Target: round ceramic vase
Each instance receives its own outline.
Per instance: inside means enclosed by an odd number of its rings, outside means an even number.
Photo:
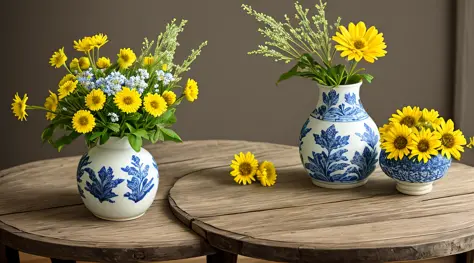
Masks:
[[[375,170],[380,151],[379,132],[376,124],[364,109],[360,99],[359,92],[362,83],[333,87],[319,86],[319,98],[316,108],[311,114],[303,126],[300,135],[300,156],[302,163],[315,185],[326,188],[335,189],[345,189],[359,187],[366,183],[370,174]]]
[[[77,170],[77,182],[78,190],[86,207],[96,216],[102,219],[114,221],[125,221],[135,219],[141,217],[151,205],[155,197],[158,188],[159,180],[158,166],[150,153],[146,150],[142,148],[139,152],[134,151],[130,146],[127,138],[120,138],[112,137],[105,144],[96,146],[81,158]]]
[[[394,179],[397,183],[396,187],[399,192],[409,195],[423,195],[432,191],[433,183],[443,177],[447,173],[452,161],[440,155],[434,156],[426,163],[411,159],[405,156],[402,160],[389,159],[387,158],[388,154],[383,149],[380,155],[380,167],[386,175]]]

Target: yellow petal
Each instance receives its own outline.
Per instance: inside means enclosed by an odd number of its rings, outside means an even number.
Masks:
[[[349,25],[349,34],[354,37],[357,38],[358,36],[355,24],[351,22]]]
[[[357,25],[358,37],[363,37],[366,33],[366,26],[364,22],[360,21]]]

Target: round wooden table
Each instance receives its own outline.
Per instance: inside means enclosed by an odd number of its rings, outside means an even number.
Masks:
[[[126,222],[113,222],[97,219],[85,208],[78,194],[75,175],[79,157],[62,158],[30,163],[0,171],[0,262],[19,262],[17,250],[29,253],[52,258],[53,262],[74,262],[72,260],[112,262],[163,261],[208,255],[208,263],[229,263],[237,261],[235,255],[214,249],[203,239],[181,224],[170,211],[167,197],[169,189],[179,177],[193,172],[224,166],[238,147],[236,142],[201,141],[178,144],[160,144],[147,147],[159,164],[160,180],[158,194],[152,206],[142,218]]]
[[[257,143],[253,144],[237,143],[234,152],[252,150],[259,161],[268,160],[275,163],[278,174],[277,184],[272,187],[264,187],[257,183],[245,186],[235,184],[229,173],[232,155],[221,153],[227,157],[220,161],[213,159],[206,169],[197,169],[178,180],[170,190],[169,201],[172,209],[180,220],[209,242],[213,247],[233,253],[268,260],[284,262],[384,262],[435,258],[458,254],[456,262],[472,262],[472,253],[463,253],[474,250],[474,168],[454,162],[446,177],[435,183],[433,192],[423,196],[407,196],[397,192],[394,181],[377,169],[365,186],[348,190],[329,190],[314,186],[300,163],[297,147]]]

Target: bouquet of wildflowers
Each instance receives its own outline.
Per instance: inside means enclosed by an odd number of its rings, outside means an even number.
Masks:
[[[379,129],[381,136],[381,148],[386,151],[388,155],[388,159],[402,160],[405,156],[411,160],[425,163],[434,156],[440,154],[449,159],[453,157],[458,160],[460,159],[465,146],[471,149],[474,145],[474,138],[473,136],[468,144],[464,134],[459,130],[455,130],[454,122],[450,119],[446,121],[441,117],[437,111],[408,106],[399,111],[390,118],[390,122]]]
[[[290,18],[286,15],[284,22],[279,22],[270,16],[256,11],[246,4],[242,5],[243,9],[250,15],[254,16],[257,21],[266,26],[257,30],[268,40],[264,45],[259,45],[257,50],[248,53],[257,54],[272,58],[276,61],[283,61],[287,63],[296,61],[295,65],[287,72],[281,75],[278,82],[297,76],[313,80],[322,85],[331,86],[354,84],[365,80],[371,83],[373,76],[362,73],[365,69],[356,67],[362,59],[373,64],[379,57],[383,57],[387,53],[383,35],[374,26],[367,28],[364,22],[350,23],[347,28],[340,25],[341,17],[336,20],[333,24],[329,24],[325,16],[326,3],[320,1],[316,6],[317,14],[308,18],[309,9],[305,9],[297,2],[295,3],[296,13],[295,17],[297,24],[293,25]],[[347,58],[348,64],[334,64],[334,58],[336,51],[341,52],[341,57]],[[333,48],[332,40],[336,44]]]
[[[191,65],[207,42],[203,42],[180,66],[173,63],[175,51],[178,45],[177,38],[187,21],[183,20],[179,25],[174,19],[158,37],[156,43],[145,38],[141,54],[137,57],[134,51],[129,48],[121,48],[113,64],[110,58],[100,56],[99,51],[109,41],[107,35],[99,34],[74,41],[74,49],[82,53],[82,57],[72,59],[68,66],[64,47],[55,52],[50,59],[51,66],[66,69],[67,73],[59,82],[57,93],[50,91],[43,107],[27,105],[27,94],[21,97],[16,94],[12,104],[12,111],[19,120],[26,120],[27,110],[46,110],[46,119],[51,122],[42,133],[42,142],[48,142],[59,150],[84,133],[87,146],[92,147],[98,143],[103,144],[111,137],[127,137],[130,145],[138,152],[144,139],[153,143],[166,140],[181,141],[180,137],[170,127],[176,122],[175,113],[176,108],[184,98],[192,103],[198,96],[198,86],[196,80],[188,79],[184,86],[180,86],[181,75],[189,70]],[[55,135],[59,130],[66,131],[58,139]]]

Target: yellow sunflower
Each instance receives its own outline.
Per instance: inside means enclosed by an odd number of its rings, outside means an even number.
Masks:
[[[418,107],[414,107],[408,106],[406,107],[405,107],[401,110],[397,110],[397,114],[393,114],[391,119],[390,117],[390,122],[397,123],[408,126],[410,128],[415,127],[418,123],[422,115],[422,113]]]
[[[434,154],[434,156],[438,155],[437,148],[441,146],[441,135],[437,132],[433,132],[428,129],[423,129],[419,131],[415,128],[414,131],[411,135],[412,141],[408,147],[411,151],[410,158],[416,157],[419,162],[423,161],[425,164]]]
[[[401,125],[398,123],[393,123],[393,125],[385,132],[381,135],[384,141],[381,145],[381,148],[385,150],[389,154],[387,158],[391,159],[395,158],[395,160],[399,159],[400,161],[405,156],[407,156],[410,152],[408,147],[412,141],[411,135],[411,129],[405,125]]]
[[[154,57],[150,56],[148,56],[144,58],[143,63],[145,66],[149,66],[149,65],[153,64],[154,60]]]
[[[384,136],[390,129],[393,125],[392,123],[387,123],[389,124],[384,124],[383,126],[379,128],[379,131],[382,141],[384,141]]]
[[[132,113],[137,112],[142,103],[142,101],[138,92],[127,87],[123,87],[123,89],[116,94],[114,100],[114,102],[121,111],[127,113]]]
[[[258,162],[255,157],[251,152],[243,153],[241,151],[239,155],[235,154],[235,160],[232,160],[232,164],[230,166],[233,170],[229,173],[234,177],[234,181],[240,184],[251,184],[255,179],[255,175],[257,171],[258,167]]]
[[[53,112],[47,112],[46,115],[46,119],[49,120],[53,120],[57,114],[53,113],[57,110],[58,102],[59,104],[58,97],[54,92],[49,91],[50,95],[46,98],[44,105],[44,107],[48,110]]]
[[[24,94],[23,98],[19,97],[18,93],[16,93],[14,97],[13,102],[11,105],[12,113],[13,111],[14,116],[18,118],[18,120],[22,120],[20,121],[26,120],[26,116],[29,115],[26,113],[27,101],[28,99],[27,94]]]
[[[260,164],[258,171],[257,169],[257,177],[262,185],[265,186],[271,186],[275,184],[277,177],[277,176],[276,170],[273,163],[268,161],[265,161]]]
[[[103,57],[102,57],[97,60],[96,64],[99,69],[102,69],[110,67],[111,63],[109,58]]]
[[[81,57],[78,61],[78,66],[79,64],[80,69],[85,70],[87,70],[90,66],[90,62],[89,58],[85,57]]]
[[[126,69],[130,67],[135,61],[136,60],[136,56],[134,52],[129,48],[122,48],[124,49],[120,49],[120,51],[118,55],[118,63],[121,69]]]
[[[186,86],[183,92],[185,96],[188,101],[192,102],[198,98],[199,91],[198,86],[196,81],[192,79],[188,79]]]
[[[63,85],[60,86],[58,90],[59,98],[60,100],[72,93],[76,89],[78,81],[68,80],[70,81],[66,81]]]
[[[99,48],[106,44],[108,41],[108,36],[101,33],[98,34],[94,35],[91,39],[91,41],[94,47]]]
[[[441,150],[441,154],[445,156],[449,159],[451,159],[451,156],[458,160],[461,158],[461,152],[465,152],[463,146],[467,143],[466,139],[460,130],[454,130],[454,124],[452,120],[449,120],[446,122],[443,120],[437,128],[437,130],[441,136],[441,144],[438,150]]]
[[[163,97],[158,94],[153,94],[149,93],[145,96],[144,101],[144,105],[145,111],[155,117],[161,116],[167,109],[167,103],[166,101]]]
[[[59,87],[61,86],[68,81],[75,81],[75,76],[72,74],[68,74],[64,76],[59,83]]]
[[[79,70],[80,68],[79,64],[79,60],[76,58],[72,59],[72,60],[69,65],[70,70]]]
[[[383,33],[379,33],[377,29],[373,26],[367,30],[364,22],[360,22],[356,25],[351,22],[347,29],[343,26],[339,27],[340,32],[336,32],[336,35],[332,39],[339,44],[335,46],[336,50],[341,51],[341,57],[347,57],[349,61],[354,59],[358,62],[363,58],[370,63],[374,63],[378,58],[386,55],[387,51],[385,50],[387,46],[384,41]]]
[[[67,60],[67,57],[64,52],[64,47],[55,52],[54,53],[50,59],[50,65],[56,68],[59,68],[64,65]]]
[[[74,47],[77,51],[88,52],[93,49],[95,45],[94,44],[91,37],[84,37],[83,39],[76,41],[74,41]]]
[[[97,111],[103,109],[104,105],[106,101],[106,97],[103,91],[99,89],[94,89],[86,96],[85,101],[86,106],[92,111]]]
[[[96,125],[94,116],[92,115],[90,111],[86,110],[78,110],[74,115],[72,119],[72,124],[75,131],[79,133],[88,133],[92,131]]]
[[[419,126],[421,126],[423,128],[427,128],[435,130],[439,124],[440,124],[443,119],[439,117],[439,112],[433,109],[431,110],[425,109],[424,110],[423,108],[421,117],[419,120]]]
[[[175,103],[176,99],[176,94],[172,91],[164,91],[162,95],[162,96],[165,100],[168,106],[169,106]]]

